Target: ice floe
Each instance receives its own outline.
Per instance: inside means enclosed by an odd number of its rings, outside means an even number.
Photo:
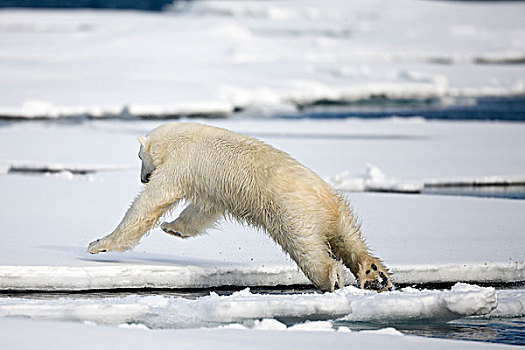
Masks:
[[[416,280],[420,283],[439,283],[456,281],[473,282],[477,282],[508,283],[525,281],[525,262],[519,262],[499,263],[488,262],[484,263],[445,264],[427,265],[423,264],[419,265],[400,265],[392,267],[393,279],[396,283],[400,283],[409,284]]]
[[[105,266],[76,267],[60,266],[0,266],[0,289],[13,291],[17,290],[64,291],[151,288],[208,288],[226,286],[272,286],[309,285],[310,283],[297,267],[291,266],[277,266],[255,267],[228,265],[215,267],[197,266],[189,264],[184,266],[124,264],[112,264]],[[349,275],[348,282],[353,280]]]
[[[224,266],[199,266],[194,262],[189,261],[183,266],[136,264],[131,263],[121,264],[108,264],[104,266],[0,266],[0,289],[14,291],[75,291],[152,288],[159,289],[204,288],[239,286],[248,286],[255,287],[312,285],[297,267],[292,265],[250,266],[237,266],[233,264],[221,264]],[[401,265],[391,267],[393,284],[407,284],[449,283],[456,281],[494,283],[509,283],[525,281],[525,262],[513,263],[479,263],[438,265]],[[354,277],[346,269],[345,280],[348,285],[354,283]]]
[[[515,290],[504,290],[498,291],[498,307],[488,314],[481,317],[521,317],[525,316],[525,290],[521,289],[522,290],[517,289]]]
[[[133,167],[122,165],[84,164],[75,163],[71,164],[38,161],[6,160],[0,160],[0,174],[53,174],[68,173],[74,175],[86,175],[102,171],[119,171],[128,170]]]
[[[469,187],[494,186],[505,186],[518,185],[523,186],[525,183],[525,175],[512,175],[468,177],[460,177],[436,179],[430,179],[412,180],[387,177],[379,167],[368,163],[364,174],[355,176],[351,171],[347,170],[325,178],[325,180],[338,190],[345,191],[392,192],[405,193],[419,193],[428,188]]]
[[[405,288],[402,293],[381,294],[368,299],[366,294],[360,299],[351,303],[352,312],[345,316],[344,320],[357,321],[368,321],[383,322],[419,320],[442,321],[447,321],[465,316],[469,316],[490,313],[497,305],[496,291],[492,288],[484,288],[463,284],[457,284],[449,291],[421,291],[410,288]]]
[[[378,167],[368,163],[366,170],[361,176],[352,176],[352,171],[345,171],[326,178],[324,179],[339,191],[374,191],[393,192],[416,193],[420,192],[425,184],[419,181],[402,180],[393,178],[388,178]]]
[[[272,112],[300,108],[321,102],[345,103],[360,100],[376,103],[417,100],[441,103],[443,99],[459,96],[522,96],[525,89],[521,65],[525,52],[522,37],[522,5],[485,3],[472,7],[456,3],[423,3],[407,0],[400,1],[397,6],[387,6],[380,0],[359,3],[338,3],[336,12],[332,4],[291,1],[277,4],[270,2],[176,2],[171,11],[155,14],[125,11],[96,12],[78,10],[73,15],[66,11],[7,10],[2,12],[2,65],[0,72],[3,84],[12,87],[0,96],[0,117],[7,119],[53,119],[62,118],[79,120],[117,118],[221,117],[252,109]],[[102,41],[98,36],[118,32]],[[486,21],[487,14],[494,14],[491,21]],[[448,18],[436,22],[434,18]]]
[[[318,321],[340,319],[347,321],[366,321],[383,323],[413,321],[445,322],[463,317],[490,314],[499,317],[523,315],[523,297],[518,296],[520,303],[512,302],[517,292],[505,291],[502,306],[498,307],[498,292],[493,288],[486,288],[464,284],[457,284],[449,290],[417,290],[409,287],[399,291],[380,293],[365,291],[352,287],[347,287],[334,293],[316,294],[255,294],[246,289],[227,296],[220,296],[214,293],[192,300],[179,297],[133,295],[121,297],[85,298],[66,297],[47,299],[34,299],[13,297],[0,299],[0,317],[28,317],[36,319],[48,319],[112,325],[126,324],[143,324],[150,328],[191,328],[205,326],[215,326],[239,323],[245,326],[261,329],[285,328],[273,321],[260,321],[267,319],[272,319],[289,324],[294,324],[295,330],[311,329],[324,330],[333,328],[332,322],[302,324],[306,321]]]

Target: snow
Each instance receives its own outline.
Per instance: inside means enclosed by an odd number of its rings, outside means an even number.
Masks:
[[[301,284],[306,282],[293,263],[262,233],[228,222],[221,223],[221,230],[211,230],[209,235],[192,240],[182,241],[166,235],[158,229],[153,230],[133,252],[92,256],[86,253],[87,243],[111,229],[120,218],[138,187],[137,171],[94,175],[94,180],[87,181],[79,175],[68,181],[53,177],[6,175],[2,182],[2,221],[5,227],[0,248],[0,284],[6,289],[93,289],[141,287],[206,287],[216,285],[252,285]],[[381,256],[394,273],[394,281],[402,283],[461,281],[519,281],[524,279],[524,246],[522,233],[524,202],[516,201],[430,196],[410,196],[378,194],[352,194],[350,199],[363,224],[365,236],[377,255]],[[32,193],[31,200],[27,200],[23,193]],[[477,249],[469,249],[474,241]],[[33,234],[44,231],[46,235]],[[447,223],[440,219],[447,216]],[[27,213],[32,213],[28,221]]]
[[[416,265],[400,265],[392,267],[392,271],[395,275],[395,282],[409,284],[417,281],[420,283],[429,283],[459,281],[482,282],[519,282],[524,280],[525,276],[525,264],[520,261],[505,263],[495,263],[491,262],[477,263],[454,264]]]
[[[294,325],[288,328],[288,330],[293,331],[307,331],[328,332],[333,331],[333,328],[331,322],[327,321],[312,321],[314,322],[309,322],[301,323]]]
[[[402,333],[391,327],[386,327],[388,328],[383,328],[378,330],[370,331],[362,331],[359,333],[366,334],[377,334],[390,335],[399,336],[403,335]]]
[[[288,328],[285,324],[278,321],[274,319],[264,319],[260,320],[255,320],[253,325],[253,329],[260,330],[285,330]],[[330,329],[332,329],[332,325],[330,323]]]
[[[522,24],[524,6],[520,3],[484,3],[473,6],[459,2],[427,2],[403,0],[394,5],[384,0],[365,1],[339,1],[332,3],[314,2],[200,1],[174,5],[172,12],[146,13],[126,11],[76,11],[73,17],[68,11],[44,10],[3,10],[0,16],[0,43],[2,47],[0,73],[1,84],[9,87],[0,97],[0,115],[21,118],[93,117],[97,118],[162,115],[229,115],[237,108],[265,114],[295,111],[297,105],[307,105],[319,100],[348,101],[383,96],[391,99],[442,100],[464,96],[522,95],[525,91],[524,68],[520,63],[525,55],[525,31]]]
[[[340,191],[353,191],[357,192],[362,191],[376,191],[393,192],[416,193],[421,192],[424,187],[424,182],[414,181],[405,181],[397,179],[388,178],[378,167],[371,164],[367,164],[366,172],[362,175],[357,177],[352,177],[351,172],[347,171],[342,172],[326,178],[325,181],[332,185],[336,189]]]
[[[173,348],[174,344],[180,349],[215,349],[219,350],[242,349],[286,349],[290,350],[301,349],[318,349],[330,345],[336,347],[349,347],[364,348],[374,346],[392,349],[494,349],[516,348],[509,345],[437,339],[426,339],[410,336],[401,336],[380,330],[371,332],[330,332],[308,331],[285,332],[278,330],[253,330],[233,328],[170,330],[148,330],[132,328],[118,328],[102,326],[90,326],[70,323],[52,322],[39,322],[20,319],[2,319],[0,321],[2,332],[0,343],[1,348],[18,349],[27,349],[27,344],[36,344],[57,349],[70,349],[72,343],[78,350],[91,349],[95,346],[99,349],[114,349],[116,344],[120,347],[132,350],[148,348],[165,349]]]
[[[198,266],[199,262],[193,259],[179,262],[173,261],[163,265],[149,265],[147,256],[133,261],[115,257],[99,261],[110,263],[124,263],[125,265],[92,266],[84,267],[52,266],[0,266],[0,288],[6,290],[70,291],[139,288],[209,288],[225,286],[282,286],[309,285],[310,283],[296,267],[290,264],[280,265],[275,263],[264,267],[238,266],[233,263],[210,262],[208,267]],[[521,282],[525,277],[525,263],[487,263],[456,265],[404,265],[391,267],[394,282],[403,284],[420,283],[448,283],[456,281],[464,281],[492,283]],[[346,270],[345,280],[347,284],[355,282],[353,276]],[[155,255],[149,254],[151,260]]]
[[[498,305],[496,309],[492,311],[488,314],[481,317],[523,317],[525,314],[525,292],[522,290],[502,290],[498,292]]]
[[[242,266],[238,264],[215,261],[210,261],[207,266],[199,266],[198,260],[189,259],[178,262],[166,260],[164,265],[150,265],[146,260],[138,258],[135,262],[123,260],[119,257],[111,257],[107,259],[95,260],[85,258],[89,261],[107,261],[106,266],[71,267],[65,266],[0,266],[0,288],[6,290],[32,290],[55,291],[92,290],[138,288],[208,288],[224,286],[247,286],[302,285],[310,283],[297,267],[286,265],[278,265],[258,267]],[[149,255],[153,260],[155,255]]]

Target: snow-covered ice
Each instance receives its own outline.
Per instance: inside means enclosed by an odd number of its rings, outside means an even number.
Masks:
[[[303,327],[301,331],[283,331],[278,329],[264,330],[251,330],[240,327],[205,329],[165,330],[145,330],[141,327],[130,327],[120,328],[101,326],[93,326],[59,322],[39,322],[22,319],[9,319],[1,318],[0,323],[1,332],[0,347],[14,350],[27,348],[29,344],[46,345],[58,350],[63,349],[71,349],[72,344],[78,350],[89,349],[114,349],[116,344],[120,347],[132,350],[149,348],[162,349],[170,349],[175,346],[179,349],[213,349],[219,350],[242,349],[285,349],[290,350],[319,349],[327,346],[364,348],[372,346],[393,349],[497,349],[517,349],[508,345],[438,339],[426,339],[410,336],[401,336],[392,329],[360,332],[333,332],[319,331],[318,325]]]
[[[520,2],[467,4],[460,2],[428,2],[404,0],[393,3],[383,0],[322,2],[278,1],[206,1],[184,2],[185,6],[159,14],[124,11],[75,11],[74,17],[67,11],[2,10],[0,14],[0,78],[3,86],[9,86],[0,97],[0,115],[24,118],[90,115],[94,118],[163,115],[227,115],[238,109],[251,110],[257,113],[294,112],[297,106],[323,101],[352,101],[377,97],[426,102],[435,99],[445,102],[460,96],[497,96],[521,95],[525,92],[524,67],[520,63],[525,56],[524,6]]]
[[[209,235],[191,240],[176,240],[155,228],[134,251],[121,254],[88,255],[85,250],[89,242],[113,229],[140,186],[138,178],[137,137],[157,126],[158,122],[105,122],[71,125],[13,124],[0,129],[0,144],[3,150],[0,163],[47,167],[57,163],[67,169],[80,169],[82,164],[96,164],[90,176],[29,176],[16,173],[2,175],[1,220],[4,226],[0,251],[0,286],[4,289],[76,290],[154,287],[207,287],[227,285],[262,286],[303,284],[308,282],[292,261],[264,234],[231,222],[221,223],[221,230],[211,230]],[[525,280],[524,202],[496,199],[364,193],[352,193],[347,196],[363,224],[364,235],[374,250],[394,272],[394,282],[401,283],[456,282],[513,282]],[[450,178],[492,174],[525,174],[522,152],[524,127],[520,124],[413,122],[396,120],[374,121],[235,121],[223,120],[212,124],[256,136],[286,151],[323,176],[336,173],[353,165],[358,169],[365,169],[368,162],[397,178]],[[377,140],[388,132],[408,137],[387,141]],[[378,178],[377,170],[372,170],[369,177]],[[318,139],[319,134],[335,137]],[[369,135],[355,139],[351,135]],[[28,144],[23,141],[28,137],[33,141]],[[491,162],[483,161],[490,155]]]
[[[483,317],[523,317],[525,314],[525,290],[503,290],[498,292],[498,307]]]
[[[449,182],[462,178],[473,179],[485,177],[507,178],[524,174],[525,168],[522,154],[518,151],[523,145],[525,126],[519,123],[447,122],[416,120],[300,120],[296,121],[276,120],[271,121],[227,119],[223,120],[199,120],[206,123],[256,137],[286,151],[323,177],[328,178],[347,171],[347,177],[378,179],[377,172],[367,175],[367,166],[372,165],[385,175],[386,179],[420,182],[431,180]],[[136,137],[147,133],[161,123],[141,121],[132,122],[101,121],[78,125],[11,124],[0,129],[3,145],[19,143],[29,132],[36,141],[21,147],[5,147],[0,156],[0,164],[51,165],[57,164],[67,167],[90,165],[108,168],[118,166],[139,168]],[[331,152],[328,161],[324,152]]]
[[[460,186],[464,187],[473,186],[509,186],[516,185],[523,186],[525,183],[525,176],[521,175],[499,175],[476,177],[470,178],[466,177],[435,179],[407,180],[387,177],[378,167],[371,164],[367,164],[366,170],[362,175],[353,176],[350,170],[345,171],[325,178],[326,181],[339,191],[350,191],[355,192],[368,191],[372,192],[413,193],[421,193],[426,188],[444,188],[454,186]]]
[[[25,317],[66,321],[89,322],[98,324],[117,325],[125,323],[145,325],[149,328],[190,328],[237,323],[253,326],[254,321],[264,319],[274,319],[297,323],[314,320],[327,320],[340,318],[347,321],[363,321],[384,323],[416,321],[429,322],[444,322],[468,316],[486,315],[493,311],[499,317],[514,316],[523,316],[523,298],[511,291],[506,292],[502,306],[498,307],[498,297],[494,288],[485,288],[463,284],[457,284],[449,291],[421,291],[410,288],[400,291],[380,294],[361,290],[354,287],[347,287],[334,293],[281,295],[253,294],[247,289],[228,296],[219,296],[213,293],[209,296],[193,300],[160,296],[146,296],[108,297],[100,300],[94,299],[68,297],[48,300],[44,299],[8,298],[0,299],[0,317]],[[510,303],[513,298],[517,303]]]

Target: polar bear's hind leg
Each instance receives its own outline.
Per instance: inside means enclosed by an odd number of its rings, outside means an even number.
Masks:
[[[303,234],[292,232],[285,233],[281,232],[273,233],[269,231],[270,235],[295,262],[304,274],[316,287],[325,292],[331,292],[338,288],[342,288],[344,283],[343,280],[343,272],[342,263],[333,259],[328,246],[325,241],[324,236],[314,233],[308,234]]]
[[[220,210],[212,205],[201,203],[198,201],[192,201],[181,213],[177,219],[172,222],[163,222],[161,225],[161,229],[168,234],[183,238],[187,238],[199,235],[203,233],[208,229],[212,227],[216,221],[220,218],[222,214]]]
[[[344,287],[344,271],[342,263],[331,258],[328,253],[323,253],[319,252],[318,254],[312,254],[312,256],[302,257],[302,259],[296,262],[308,279],[319,289],[324,292],[333,292],[335,289]],[[295,254],[289,254],[293,258]]]

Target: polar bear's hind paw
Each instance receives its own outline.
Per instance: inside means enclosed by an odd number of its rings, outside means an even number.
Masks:
[[[185,236],[179,232],[177,231],[172,230],[167,228],[162,228],[163,231],[168,234],[181,238],[187,238],[187,236]]]
[[[173,224],[167,223],[166,222],[161,224],[161,228],[165,233],[184,239],[190,237],[189,235],[184,234],[177,230],[173,227]]]

